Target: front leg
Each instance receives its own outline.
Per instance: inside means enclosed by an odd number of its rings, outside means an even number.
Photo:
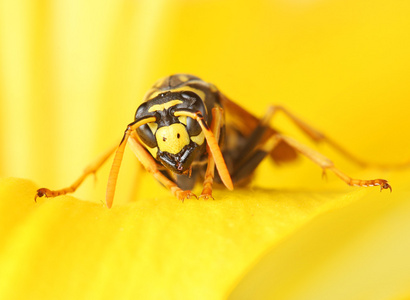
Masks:
[[[95,174],[100,167],[106,162],[109,157],[113,154],[117,147],[116,143],[115,146],[111,147],[104,153],[88,166],[84,170],[82,174],[73,184],[68,187],[62,189],[56,190],[52,190],[45,188],[41,188],[37,190],[35,197],[35,202],[38,197],[44,196],[48,197],[55,197],[71,193],[74,193],[77,189],[90,174]]]
[[[208,160],[206,172],[204,177],[203,188],[200,198],[206,200],[211,198],[213,199],[212,195],[213,179],[214,181],[215,162],[213,156],[209,154],[208,156]],[[210,128],[214,136],[216,141],[219,142],[220,131],[223,124],[223,109],[218,107],[219,108],[213,108],[212,111],[213,117],[212,122]],[[209,145],[207,147],[208,154],[210,152]]]

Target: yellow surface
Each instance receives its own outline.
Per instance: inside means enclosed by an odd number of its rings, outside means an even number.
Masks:
[[[163,298],[209,299],[238,298],[250,295],[257,298],[306,299],[403,299],[410,296],[409,220],[410,170],[357,168],[325,145],[318,149],[334,160],[340,168],[358,179],[385,178],[392,184],[393,192],[347,187],[330,173],[327,182],[321,179],[321,170],[306,160],[278,168],[266,161],[259,170],[250,189],[214,192],[215,201],[188,200],[181,204],[141,170],[128,149],[125,154],[112,210],[103,207],[109,164],[98,171],[96,184],[89,178],[75,195],[33,202],[35,191],[39,187],[59,188],[70,184],[90,161],[120,139],[145,93],[156,80],[172,73],[191,73],[213,83],[230,97],[260,117],[270,103],[281,104],[364,159],[388,165],[405,162],[410,158],[409,86],[410,55],[410,4],[406,1],[359,0],[193,1],[20,1],[0,0],[0,214],[0,299]],[[315,146],[281,115],[275,121],[276,127],[304,143]]]
[[[410,299],[410,261],[409,257],[410,245],[409,231],[410,227],[410,191],[407,187],[408,179],[397,196],[378,196],[372,193],[362,192],[351,193],[350,197],[355,200],[349,206],[332,211],[315,219],[281,243],[275,244],[244,276],[243,280],[236,286],[229,299],[341,299]]]

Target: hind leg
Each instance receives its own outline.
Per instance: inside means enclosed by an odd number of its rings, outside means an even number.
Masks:
[[[381,190],[386,189],[392,190],[386,179],[379,179],[366,180],[358,179],[354,179],[349,176],[334,166],[334,164],[331,160],[320,153],[306,146],[292,138],[277,134],[271,135],[265,142],[258,144],[256,138],[258,135],[261,139],[264,131],[262,127],[255,129],[256,132],[251,136],[251,139],[248,144],[243,147],[243,152],[239,155],[239,159],[234,163],[235,167],[232,173],[232,180],[236,183],[246,179],[256,168],[267,155],[282,141],[304,156],[308,158],[313,162],[323,169],[323,171],[329,170],[336,174],[339,178],[349,185],[354,186],[368,187],[373,186],[380,186]]]

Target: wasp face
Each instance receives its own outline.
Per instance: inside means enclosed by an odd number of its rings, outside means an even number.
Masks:
[[[173,172],[179,174],[184,174],[189,172],[192,163],[196,155],[198,145],[191,140],[185,126],[180,123],[175,123],[168,126],[162,127],[157,130],[155,135],[158,147],[157,159],[167,168]]]
[[[137,111],[136,118],[142,116],[151,115],[156,117],[157,121],[140,126],[137,130],[138,135],[141,141],[154,158],[158,161],[165,167],[174,173],[179,174],[190,174],[192,162],[205,150],[204,135],[198,123],[189,117],[185,116],[176,117],[174,113],[180,109],[192,108],[206,115],[206,111],[202,101],[198,96],[192,93],[180,92],[176,93],[168,92],[157,96],[141,105]]]

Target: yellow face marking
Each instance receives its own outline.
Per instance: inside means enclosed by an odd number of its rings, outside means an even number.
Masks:
[[[154,122],[146,124],[148,125],[152,133],[155,134],[156,131],[158,127],[158,124]]]
[[[201,133],[199,135],[195,136],[191,136],[191,140],[197,144],[198,145],[202,145],[204,141],[205,138],[204,133],[202,130]]]
[[[174,123],[169,126],[165,126],[158,129],[156,135],[157,144],[160,150],[168,153],[175,154],[179,153],[184,147],[190,143],[190,139],[187,131],[184,125],[179,123]]]
[[[145,145],[145,148],[149,151],[151,155],[155,158],[157,157],[158,149],[158,147],[156,147],[152,148]]]
[[[166,103],[154,105],[148,110],[148,112],[159,111],[169,109],[169,108],[178,104],[183,103],[183,101],[181,100],[173,100],[166,102]]]
[[[187,123],[187,116],[181,116],[179,117],[178,118],[179,122],[185,125],[186,127]]]

